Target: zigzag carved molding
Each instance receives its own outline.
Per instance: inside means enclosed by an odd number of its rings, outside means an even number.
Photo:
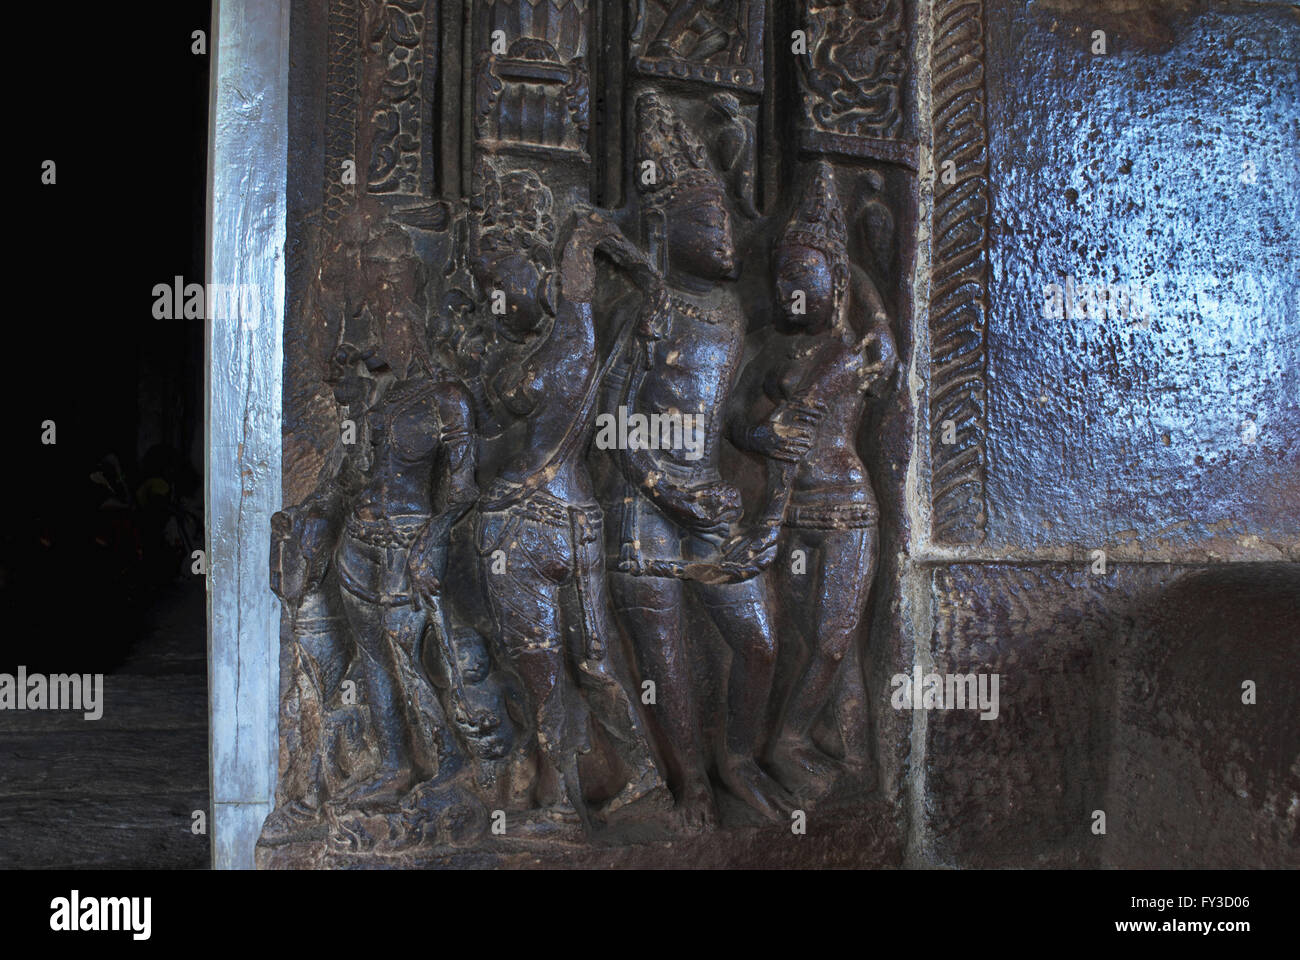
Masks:
[[[932,538],[936,543],[956,544],[979,543],[984,537],[987,520],[985,489],[986,461],[986,396],[988,289],[988,223],[991,207],[988,174],[988,140],[984,79],[984,0],[935,0],[932,51],[934,160],[937,172],[934,207],[930,318],[930,393]],[[951,181],[945,184],[945,163]]]

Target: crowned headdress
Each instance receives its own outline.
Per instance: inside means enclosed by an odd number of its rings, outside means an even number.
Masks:
[[[636,153],[637,184],[647,205],[662,206],[689,190],[704,189],[721,194],[723,190],[721,182],[710,167],[704,145],[667,103],[654,92],[645,92],[637,102]],[[654,163],[653,178],[642,175],[646,161]]]
[[[818,161],[795,211],[781,238],[781,245],[798,245],[823,252],[830,268],[847,264],[847,229],[843,211],[836,191],[832,169],[826,161]]]
[[[499,174],[490,164],[482,163],[477,173],[481,188],[472,206],[470,246],[472,255],[513,252],[547,265],[551,263],[556,232],[551,191],[532,169],[523,169]]]

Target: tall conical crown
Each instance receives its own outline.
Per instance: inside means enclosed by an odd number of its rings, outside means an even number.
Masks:
[[[637,184],[646,202],[656,206],[665,204],[684,191],[694,188],[707,188],[722,193],[722,184],[710,168],[704,145],[667,103],[653,91],[641,95],[637,102],[636,160]],[[652,177],[646,174],[645,161],[651,161],[654,165]]]
[[[782,245],[796,244],[821,251],[826,257],[829,266],[833,268],[838,264],[847,264],[847,229],[842,208],[836,191],[832,169],[826,161],[818,161],[796,209],[781,239]]]

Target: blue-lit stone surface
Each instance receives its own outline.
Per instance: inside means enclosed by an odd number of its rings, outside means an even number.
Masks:
[[[1300,558],[1300,283],[1295,256],[1300,247],[1300,11],[1286,4],[1206,4],[994,0],[988,4],[987,57],[991,188],[986,546],[1018,554],[1103,547],[1131,557]],[[1067,304],[1045,304],[1044,285],[1068,285],[1106,284],[1135,301],[1125,317],[1114,303],[1102,316],[1059,315]],[[1093,55],[1094,30],[1106,30],[1107,53]]]

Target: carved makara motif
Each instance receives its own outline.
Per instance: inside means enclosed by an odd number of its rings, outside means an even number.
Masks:
[[[290,305],[321,356],[291,357],[321,385],[289,429],[312,437],[312,472],[274,524],[272,587],[284,602],[280,786],[261,849],[277,863],[323,863],[331,857],[448,857],[457,847],[504,854],[709,837],[866,797],[876,779],[864,675],[866,619],[880,548],[876,458],[867,456],[870,398],[888,393],[898,358],[890,312],[899,307],[894,227],[898,200],[880,170],[787,160],[783,190],[758,198],[759,151],[777,149],[759,123],[765,101],[762,54],[765,3],[748,0],[642,0],[624,18],[601,16],[587,0],[480,0],[469,5],[459,56],[440,56],[437,2],[332,0],[323,47],[328,55],[323,221],[303,249],[305,285]],[[871,138],[897,134],[899,102],[862,84],[898,80],[895,3],[816,3],[812,69],[826,105],[807,124]],[[463,143],[432,146],[429,69],[451,61],[465,78]],[[590,203],[589,157],[617,158],[629,188],[626,206],[605,210]],[[432,197],[432,157],[464,156],[464,195]],[[345,191],[327,165],[368,150],[364,191]],[[807,86],[780,92],[780,102],[796,102]],[[627,36],[601,36],[612,19]]]

